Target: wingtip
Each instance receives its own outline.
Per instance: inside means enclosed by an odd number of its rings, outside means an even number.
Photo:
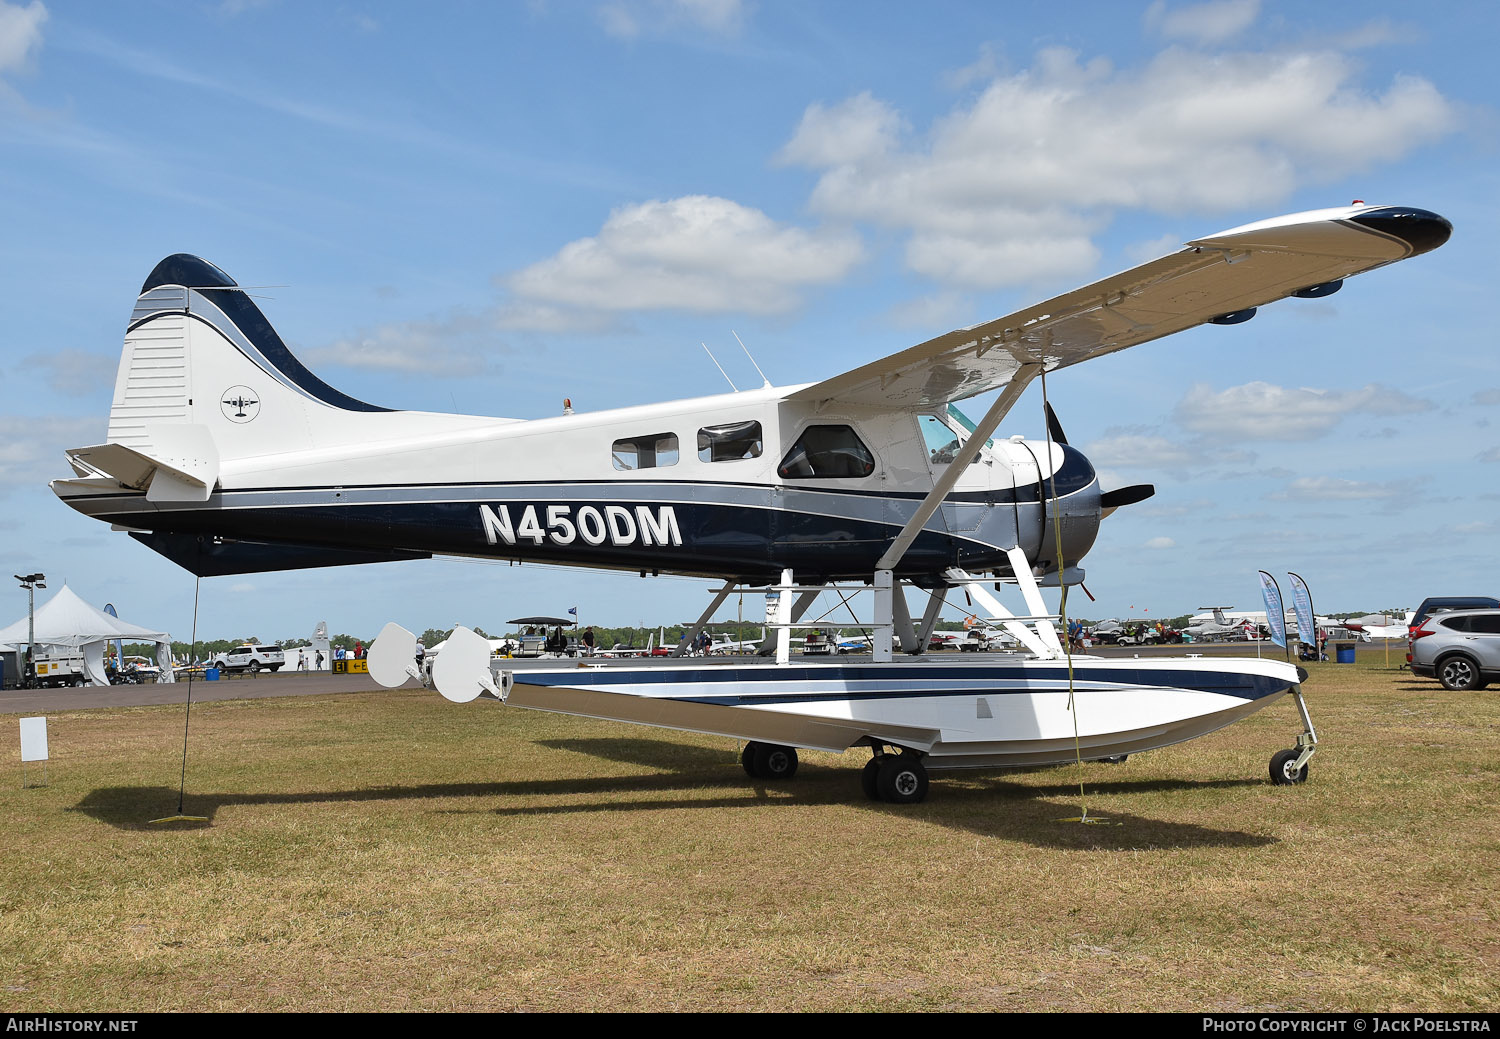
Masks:
[[[1350,217],[1350,221],[1377,232],[1405,242],[1411,250],[1410,255],[1419,255],[1433,250],[1445,244],[1451,236],[1453,228],[1450,221],[1436,213],[1413,207],[1384,206]]]

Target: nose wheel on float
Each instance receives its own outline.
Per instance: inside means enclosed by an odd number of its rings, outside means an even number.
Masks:
[[[1308,762],[1315,752],[1318,740],[1299,685],[1290,688],[1303,722],[1304,730],[1297,738],[1297,747],[1277,752],[1271,759],[1269,770],[1274,785],[1297,785],[1306,781],[1308,774]]]

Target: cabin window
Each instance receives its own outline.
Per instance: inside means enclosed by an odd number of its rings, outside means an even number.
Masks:
[[[760,422],[751,420],[701,428],[698,433],[698,454],[701,461],[716,462],[760,457],[763,449],[762,428]]]
[[[675,465],[678,461],[679,453],[678,439],[675,434],[662,433],[617,440],[612,444],[612,459],[615,470],[627,471]]]
[[[806,428],[778,467],[779,476],[788,479],[828,478],[860,478],[870,476],[875,467],[873,456],[851,427],[844,425],[814,425]]]

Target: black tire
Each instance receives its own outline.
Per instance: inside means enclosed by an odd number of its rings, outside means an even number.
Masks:
[[[260,664],[256,661],[252,661],[248,666],[248,669],[251,674],[258,674],[261,668]]]
[[[1124,754],[1106,757],[1099,759],[1102,763],[1115,764],[1121,764],[1127,761],[1129,755]]]
[[[1297,748],[1278,752],[1270,761],[1270,776],[1274,785],[1296,785],[1306,781],[1308,774],[1308,765],[1304,764],[1301,769],[1293,771],[1292,767],[1301,753]]]
[[[877,774],[877,791],[881,799],[891,804],[911,804],[918,803],[925,799],[929,785],[927,772],[917,755],[908,752],[883,758]]]
[[[873,757],[863,768],[861,772],[861,785],[866,797],[870,800],[880,800],[880,795],[878,789],[878,775],[882,759]]]
[[[790,780],[795,774],[799,764],[797,752],[794,748],[778,745],[758,744],[753,761],[757,777],[770,780]]]
[[[86,683],[84,678],[81,677],[75,678],[71,684],[76,688],[80,688],[84,687]]]
[[[269,669],[273,674],[279,671],[282,665],[272,664],[274,665],[269,665]]]
[[[1473,659],[1457,653],[1444,659],[1437,665],[1437,677],[1444,688],[1449,691],[1464,692],[1483,688],[1485,683],[1481,680],[1479,667]]]
[[[742,767],[747,775],[752,778],[762,778],[756,770],[755,761],[756,750],[762,745],[757,742],[752,741],[745,744],[740,759]]]

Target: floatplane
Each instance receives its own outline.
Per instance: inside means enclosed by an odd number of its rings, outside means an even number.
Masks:
[[[1316,742],[1295,666],[1275,660],[1194,658],[1112,659],[1068,653],[1040,588],[1076,585],[1103,518],[1154,493],[1149,485],[1107,490],[1046,405],[1046,437],[994,437],[1021,393],[1048,373],[1206,323],[1234,326],[1285,297],[1324,298],[1354,276],[1439,247],[1452,232],[1446,219],[1418,208],[1359,204],[1257,222],[1191,241],[1174,253],[1009,315],[949,333],[823,381],[645,406],[524,420],[390,410],[355,399],[324,383],[295,358],[248,294],[220,269],[191,254],[168,256],[146,278],[127,328],[105,443],[66,452],[75,476],[51,484],[68,506],[112,525],[200,576],[452,555],[709,577],[723,581],[699,628],[735,589],[765,589],[772,600],[766,661],[510,669],[475,632],[457,628],[431,667],[431,682],[452,701],[494,698],[514,705],[745,739],[744,768],[758,778],[791,777],[799,748],[871,750],[862,781],[869,796],[903,804],[925,797],[929,771],[1113,759],[1203,736],[1291,694],[1302,718],[1297,746],[1271,759],[1277,783],[1301,782]],[[858,661],[790,659],[790,640],[817,595],[840,585],[872,592],[871,655]],[[922,658],[946,594],[961,588],[1025,652],[951,663]],[[370,672],[388,686],[416,677],[413,634],[390,624],[369,651]],[[955,403],[992,391],[995,396],[977,423],[964,418]],[[1026,605],[1013,614],[991,592],[1013,585]],[[907,593],[928,596],[918,620]]]

